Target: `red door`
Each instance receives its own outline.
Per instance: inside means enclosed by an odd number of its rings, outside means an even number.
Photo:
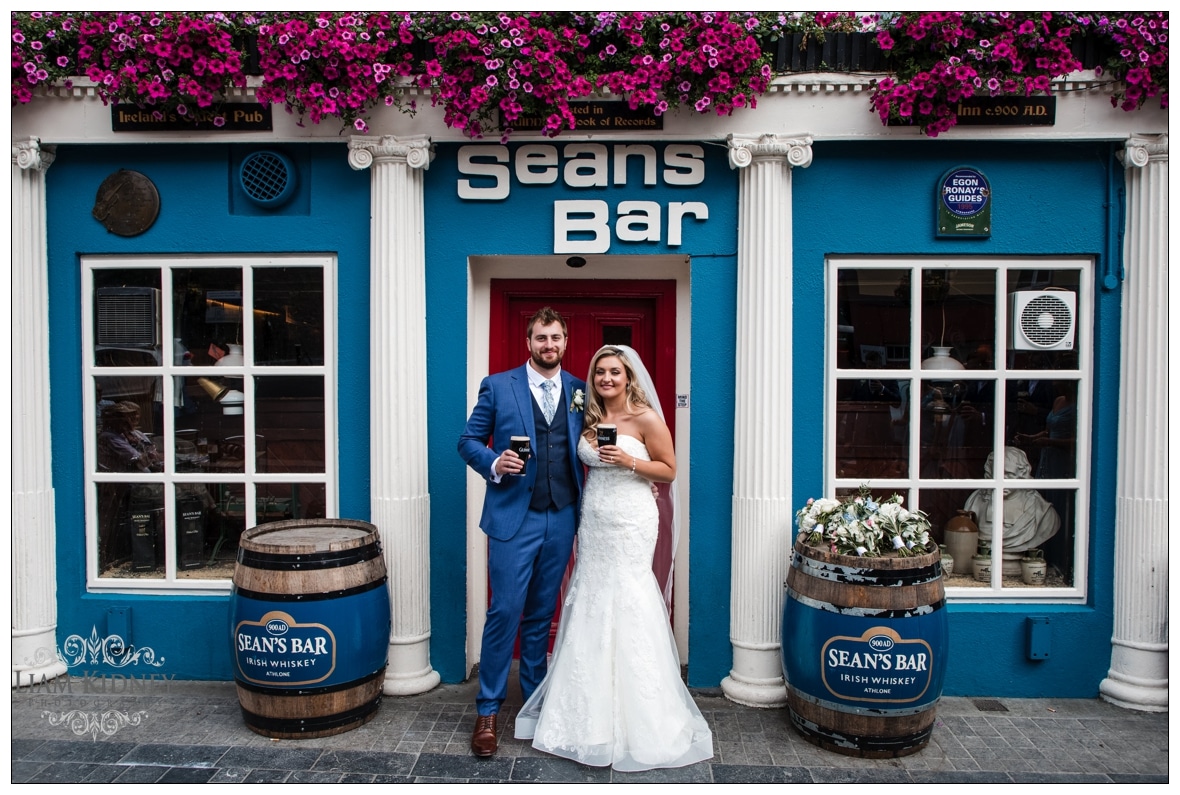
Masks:
[[[675,380],[676,282],[672,280],[516,280],[504,279],[491,281],[491,292],[489,372],[500,372],[520,365],[527,359],[526,328],[528,319],[541,307],[550,306],[565,318],[568,326],[568,347],[562,362],[563,369],[579,378],[586,378],[591,357],[603,345],[629,345],[640,355],[652,378],[670,430],[675,437]],[[652,563],[660,586],[664,590],[672,564],[672,549],[669,534],[661,533]],[[551,636],[555,635],[559,615],[555,615]],[[572,560],[566,574],[567,582],[572,568]]]

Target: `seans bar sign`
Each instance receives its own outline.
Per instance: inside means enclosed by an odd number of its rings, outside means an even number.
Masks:
[[[871,702],[912,702],[922,698],[930,686],[933,659],[931,645],[921,638],[904,639],[891,628],[876,625],[857,637],[839,635],[831,637],[823,646],[821,658],[822,678],[826,690],[837,698]]]
[[[650,144],[623,144],[571,143],[560,147],[552,144],[527,144],[512,150],[503,145],[467,145],[458,149],[458,197],[466,201],[501,201],[509,199],[514,189],[531,190],[535,186],[558,185],[602,196],[605,191],[625,190],[616,202],[597,198],[553,200],[553,254],[592,254],[608,252],[613,243],[664,243],[670,247],[682,246],[686,229],[709,218],[709,205],[700,201],[676,201],[634,200],[654,187],[694,189],[705,182],[704,147],[694,144],[667,144],[660,150]],[[642,186],[628,185],[628,180],[641,174]],[[699,197],[699,191],[685,191]]]

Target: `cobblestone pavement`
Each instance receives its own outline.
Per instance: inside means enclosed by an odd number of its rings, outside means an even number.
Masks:
[[[501,749],[492,759],[475,759],[468,749],[474,717],[474,682],[441,686],[421,696],[384,698],[375,717],[360,728],[322,739],[276,740],[256,734],[244,725],[233,683],[73,678],[12,691],[12,783],[151,782],[465,782],[936,783],[1168,783],[1168,716],[1124,710],[1100,700],[942,698],[930,744],[911,756],[882,760],[863,759],[830,752],[808,743],[790,727],[787,710],[762,710],[735,705],[716,691],[694,691],[694,697],[714,732],[714,759],[684,768],[628,774],[588,767],[540,753],[511,735],[520,697],[506,703],[500,721]]]

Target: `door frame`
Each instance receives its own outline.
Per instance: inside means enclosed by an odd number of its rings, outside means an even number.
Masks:
[[[488,334],[492,316],[491,283],[493,279],[636,280],[670,280],[676,282],[675,361],[675,406],[665,407],[665,413],[675,412],[675,446],[678,462],[678,515],[679,541],[675,558],[673,630],[682,664],[688,663],[690,515],[690,427],[688,411],[691,358],[691,258],[682,255],[613,256],[601,255],[589,259],[584,267],[568,267],[565,258],[557,256],[475,256],[468,258],[467,377],[468,410],[475,405],[481,380],[489,374],[490,341]],[[484,480],[467,467],[467,671],[479,660],[486,613],[487,577],[487,540],[478,524],[485,491]],[[523,335],[520,341],[520,363],[524,362],[527,356]]]

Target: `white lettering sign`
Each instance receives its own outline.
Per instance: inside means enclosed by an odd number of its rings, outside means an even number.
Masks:
[[[661,179],[666,186],[687,187],[703,184],[705,177],[704,148],[695,144],[670,144],[663,149],[662,160],[653,145],[645,144],[570,143],[562,147],[550,144],[529,144],[518,147],[513,155],[505,145],[468,145],[458,148],[457,168],[462,177],[456,182],[459,199],[477,201],[500,201],[510,197],[513,177],[518,185],[536,186],[556,184],[559,178],[570,189],[626,187],[632,164],[638,161],[643,187],[657,186]],[[612,236],[622,242],[660,242],[667,230],[667,246],[682,246],[685,217],[705,222],[710,216],[706,202],[668,202],[666,208],[656,201],[626,200],[617,203],[612,228],[609,203],[602,200],[562,200],[554,201],[554,253],[604,253],[610,249]]]

